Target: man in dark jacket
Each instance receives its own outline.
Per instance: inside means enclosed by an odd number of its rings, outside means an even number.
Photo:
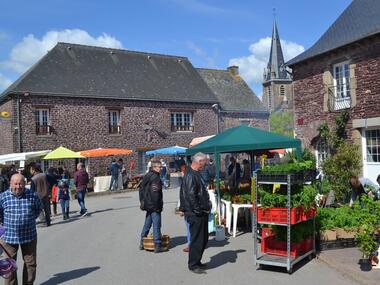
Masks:
[[[41,200],[43,205],[43,215],[41,212],[40,218],[41,220],[45,220],[47,228],[51,223],[51,219],[50,214],[51,216],[50,207],[50,201],[49,197],[51,193],[49,190],[48,182],[46,174],[43,173],[40,165],[36,163],[33,162],[29,165],[30,169],[30,174],[32,175],[31,182],[31,189],[32,191],[37,193],[37,194]]]
[[[201,263],[202,256],[208,241],[208,215],[211,209],[211,204],[208,193],[200,175],[200,171],[204,168],[207,158],[205,154],[201,153],[198,153],[193,156],[192,163],[185,173],[184,176],[180,191],[180,200],[181,208],[184,212],[186,219],[190,226],[190,240],[191,240],[189,252],[188,267],[190,271],[198,274],[207,273],[204,269],[205,265]]]
[[[77,170],[74,174],[74,182],[76,187],[77,195],[77,199],[81,209],[80,213],[82,217],[87,215],[87,210],[85,206],[85,201],[84,201],[87,188],[87,184],[89,183],[89,178],[88,174],[85,169],[83,163],[78,163],[77,166]]]
[[[110,164],[109,169],[111,176],[111,180],[109,188],[109,191],[111,191],[115,189],[115,188],[118,189],[118,176],[119,178],[121,167],[120,169],[120,164],[116,162],[116,159],[112,159],[111,166]]]
[[[140,250],[144,250],[143,243],[143,238],[147,236],[153,223],[153,235],[155,246],[154,252],[156,253],[164,251],[161,245],[161,213],[163,209],[163,205],[162,182],[160,178],[161,162],[159,161],[152,161],[151,165],[151,169],[144,177],[140,185],[139,193],[140,205],[141,210],[146,211],[145,223],[141,233]]]

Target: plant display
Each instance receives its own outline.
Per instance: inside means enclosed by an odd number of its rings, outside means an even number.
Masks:
[[[343,203],[347,201],[351,192],[351,188],[349,182],[350,177],[357,176],[359,171],[361,167],[361,156],[359,151],[359,147],[355,145],[351,145],[345,142],[342,142],[336,151],[335,155],[329,157],[324,161],[322,165],[322,169],[327,179],[331,185],[331,189],[335,192],[335,196],[338,202],[343,202]]]
[[[292,191],[291,204],[292,208],[300,207],[302,206],[306,211],[315,206],[315,197],[318,192],[315,185],[301,185],[299,186],[293,186]],[[286,187],[281,187],[280,190],[274,193],[270,191],[267,185],[262,185],[258,188],[258,192],[260,199],[260,203],[263,208],[271,208],[280,207],[282,208],[287,206],[287,193]]]
[[[324,231],[327,230],[332,230],[337,228],[341,228],[349,231],[356,230],[361,224],[361,215],[360,209],[355,208],[351,208],[347,206],[344,206],[339,208],[318,208],[316,221],[317,229]]]
[[[295,243],[298,243],[312,236],[313,234],[313,228],[312,221],[301,223],[292,226],[291,229],[291,241]],[[282,241],[286,241],[287,239],[287,228],[282,226],[271,226],[271,229],[273,232],[276,240]]]
[[[262,170],[263,173],[269,173],[267,174],[276,173],[284,173],[299,172],[305,170],[310,170],[315,168],[315,165],[313,161],[310,160],[306,161],[296,162],[284,164],[279,164],[267,166],[265,166]]]

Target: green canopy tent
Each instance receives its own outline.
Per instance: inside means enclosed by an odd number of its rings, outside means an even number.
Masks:
[[[220,178],[219,176],[220,168],[220,153],[241,152],[251,152],[257,150],[269,150],[287,148],[296,148],[297,154],[301,154],[301,141],[290,137],[273,133],[263,130],[246,126],[247,125],[241,125],[227,130],[197,145],[186,150],[186,155],[192,155],[201,152],[215,155],[216,165],[216,178],[219,183]],[[218,203],[218,207],[219,223],[220,221],[220,193],[219,184],[217,183]]]

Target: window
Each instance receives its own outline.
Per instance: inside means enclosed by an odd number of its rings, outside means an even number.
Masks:
[[[334,103],[335,101],[334,108],[335,110],[339,110],[349,108],[351,104],[350,84],[350,80],[349,63],[342,63],[334,65],[333,69],[333,73],[334,79],[333,77],[334,87]]]
[[[108,116],[109,118],[109,133],[112,134],[121,134],[120,119],[120,111],[118,110],[109,110]]]
[[[280,96],[285,96],[286,95],[285,90],[285,89],[284,85],[281,85],[280,88]]]
[[[315,148],[316,150],[316,163],[317,169],[320,169],[323,162],[329,155],[329,149],[328,145],[325,140],[321,139],[319,139],[317,143]]]
[[[37,135],[47,135],[51,134],[51,130],[49,114],[49,109],[36,109],[35,112],[36,132]]]
[[[367,162],[380,162],[380,129],[375,129],[377,130],[370,130],[366,131],[366,140]]]
[[[173,112],[175,113],[171,113],[171,130],[172,132],[183,131],[189,131],[193,132],[194,131],[193,120],[193,116],[191,112]]]

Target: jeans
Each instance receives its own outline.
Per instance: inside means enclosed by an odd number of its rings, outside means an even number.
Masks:
[[[154,243],[157,244],[161,244],[161,212],[147,212],[146,214],[145,221],[141,234],[141,240],[148,235],[149,231],[153,223],[153,235]]]
[[[116,176],[112,175],[111,178],[111,180],[109,188],[110,191],[116,189],[114,188],[118,189],[118,176]]]
[[[37,265],[36,261],[37,243],[37,239],[36,239],[28,243],[22,244],[8,244],[1,240],[1,243],[9,254],[11,258],[17,260],[17,252],[19,247],[21,247],[21,251],[24,263],[23,268],[22,280],[22,284],[28,285],[33,284],[36,277],[36,269]],[[17,271],[14,271],[9,278],[5,279],[4,284],[9,285],[13,285],[18,284],[17,277]]]
[[[189,247],[190,245],[191,238],[190,235],[190,225],[187,220],[186,216],[184,216],[185,224],[186,224],[187,238],[187,243]]]
[[[81,209],[80,212],[82,214],[86,212],[88,210],[85,207],[85,200],[84,202],[85,197],[85,193],[86,189],[82,189],[84,190],[77,191],[77,199]]]
[[[69,202],[71,201],[67,200],[61,200],[60,202],[62,210],[62,213],[63,217],[68,218],[69,216]]]

